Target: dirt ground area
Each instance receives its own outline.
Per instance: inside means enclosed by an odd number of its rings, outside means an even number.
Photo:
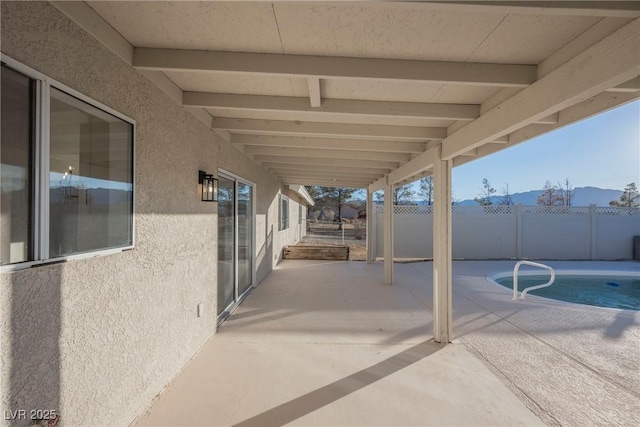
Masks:
[[[349,246],[350,261],[366,261],[366,223],[363,221],[351,221],[343,224],[344,230],[340,229],[339,223],[331,222],[309,222],[307,229],[307,235],[303,237],[299,245],[312,245]]]

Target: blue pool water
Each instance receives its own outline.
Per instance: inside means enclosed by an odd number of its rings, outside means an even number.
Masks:
[[[555,281],[551,286],[529,292],[528,294],[574,303],[603,307],[625,309],[640,310],[640,275],[633,276],[609,275],[565,275],[557,273]],[[520,275],[518,279],[518,286],[520,292],[527,287],[546,283],[549,279],[549,274],[545,275]],[[497,283],[513,290],[513,278],[510,274],[508,277],[497,277],[493,279]]]

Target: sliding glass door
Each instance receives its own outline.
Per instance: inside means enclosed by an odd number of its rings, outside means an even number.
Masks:
[[[253,285],[254,231],[254,189],[252,184],[230,174],[219,173],[218,231],[218,314],[222,319],[237,304]]]
[[[241,295],[252,285],[253,267],[253,253],[252,249],[253,237],[253,188],[249,185],[238,181],[237,186],[237,221],[238,231],[237,235],[238,239],[237,252],[238,291]]]
[[[218,227],[218,293],[217,297],[218,309],[218,314],[222,313],[225,309],[235,301],[235,267],[234,263],[235,253],[235,181],[219,176]]]

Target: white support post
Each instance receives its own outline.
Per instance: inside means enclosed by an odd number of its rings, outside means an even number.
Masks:
[[[371,241],[372,253],[371,263],[376,262],[378,255],[378,240],[383,237],[378,233],[378,220],[377,207],[374,203],[372,206],[373,217],[372,218],[372,239]]]
[[[522,219],[522,206],[519,202],[515,207],[516,221],[516,258],[521,260],[522,256],[522,226],[523,228]]]
[[[452,160],[442,160],[442,146],[440,145],[437,151],[437,158],[433,166],[434,199],[433,210],[434,214],[433,227],[433,299],[434,337],[436,342],[446,343],[450,342],[452,334],[452,240],[451,181]]]
[[[373,204],[373,193],[367,189],[366,192],[366,260],[367,263],[373,263],[375,260],[375,256],[376,246],[375,239],[376,229],[374,223],[374,218],[376,214],[374,205]]]
[[[590,240],[590,257],[592,261],[596,259],[597,250],[596,223],[597,218],[596,215],[596,204],[589,204],[589,210],[590,228],[589,232]]]
[[[390,285],[393,283],[393,234],[393,186],[388,183],[384,188],[384,268],[385,284]]]

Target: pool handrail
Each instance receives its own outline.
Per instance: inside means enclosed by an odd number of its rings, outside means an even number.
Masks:
[[[546,269],[550,271],[550,280],[543,284],[539,285],[531,286],[522,290],[521,294],[520,299],[524,299],[527,292],[538,289],[546,287],[552,285],[555,279],[555,271],[549,266],[539,263],[532,262],[530,261],[522,260],[517,262],[514,268],[513,277],[513,300],[517,300],[518,286],[518,272],[521,265],[527,265],[541,268]]]

